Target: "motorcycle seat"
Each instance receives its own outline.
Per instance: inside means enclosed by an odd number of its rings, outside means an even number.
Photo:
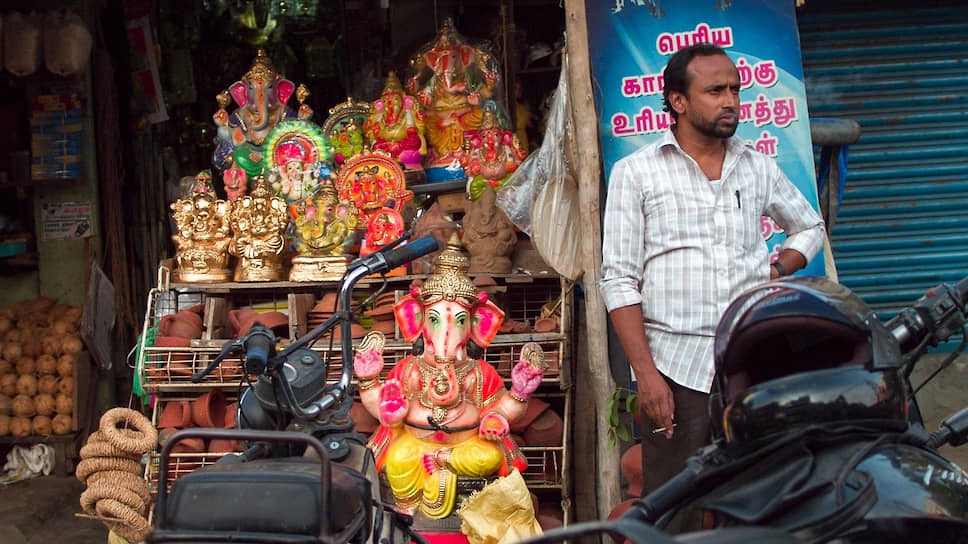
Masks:
[[[320,468],[318,460],[304,457],[291,457],[230,464],[215,464],[195,471],[174,482],[168,503],[166,520],[159,520],[159,529],[178,531],[277,533],[322,536],[326,523],[322,517],[323,507],[328,505],[332,533],[354,533],[367,524],[371,497],[370,484],[357,470],[332,462],[330,497],[320,498]]]

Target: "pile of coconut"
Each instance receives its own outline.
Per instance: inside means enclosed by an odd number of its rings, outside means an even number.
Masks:
[[[19,301],[0,310],[0,436],[11,435],[18,437],[71,433],[73,427],[74,397],[74,369],[78,355],[84,348],[79,332],[82,308],[58,303],[52,299],[41,297]]]

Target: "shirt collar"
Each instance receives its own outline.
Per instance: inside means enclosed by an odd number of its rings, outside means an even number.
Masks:
[[[727,158],[731,155],[740,155],[746,152],[749,148],[743,139],[735,134],[727,139]],[[657,153],[667,146],[672,146],[680,152],[685,153],[681,148],[671,128],[665,130],[655,149]]]

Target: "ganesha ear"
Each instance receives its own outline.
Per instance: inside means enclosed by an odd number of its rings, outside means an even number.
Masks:
[[[406,295],[394,304],[394,315],[406,342],[413,342],[420,334],[422,329],[424,314],[423,304],[411,295]]]
[[[476,306],[473,312],[473,317],[471,331],[471,338],[482,348],[487,347],[496,335],[500,327],[504,317],[504,312],[490,301],[486,301]]]
[[[244,107],[248,101],[248,89],[245,83],[241,81],[237,81],[230,86],[230,93],[236,103],[240,107]]]
[[[286,104],[294,92],[295,86],[293,82],[287,79],[282,79],[277,82],[276,90],[278,99],[280,104]]]

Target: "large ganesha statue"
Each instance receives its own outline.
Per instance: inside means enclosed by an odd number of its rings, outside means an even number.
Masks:
[[[383,367],[383,335],[373,331],[363,340],[353,362],[363,406],[381,422],[369,445],[393,493],[397,508],[413,515],[418,510],[429,519],[441,519],[452,513],[457,505],[457,477],[482,478],[508,475],[515,469],[523,471],[528,465],[509,435],[509,426],[526,412],[528,400],[540,383],[544,370],[543,355],[536,343],[522,347],[522,359],[512,370],[510,391],[494,367],[479,358],[480,351],[494,339],[503,319],[503,312],[473,285],[466,273],[468,262],[455,235],[436,259],[434,274],[395,304],[393,313],[405,339],[414,343],[414,353],[396,364],[384,382],[379,380]]]
[[[213,164],[221,171],[228,170],[234,164],[246,172],[248,179],[253,180],[261,173],[264,165],[263,146],[271,130],[282,121],[292,119],[309,119],[313,112],[304,102],[310,92],[302,85],[297,89],[294,83],[276,72],[264,50],[259,49],[248,72],[217,97],[219,108],[213,117],[217,128],[216,149],[213,155]],[[295,93],[301,105],[297,111],[286,104]],[[233,99],[238,107],[230,115],[225,109]]]

